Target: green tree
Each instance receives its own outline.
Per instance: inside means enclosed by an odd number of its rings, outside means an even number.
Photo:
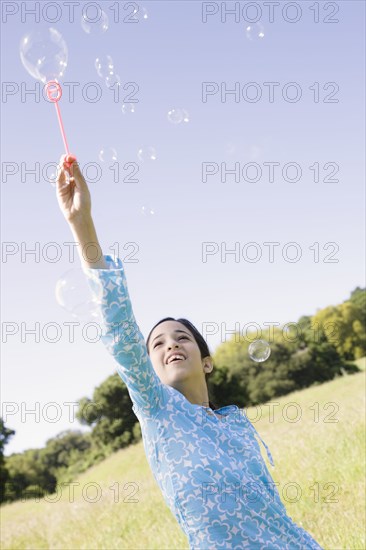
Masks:
[[[10,438],[15,434],[15,431],[11,429],[6,427],[4,421],[2,417],[0,417],[0,502],[4,502],[6,498],[5,492],[6,485],[9,481],[9,473],[6,464],[6,459],[4,456],[4,449],[5,445],[9,442]]]
[[[94,443],[97,447],[104,447],[108,446],[111,450],[116,450],[129,444],[132,440],[134,436],[134,427],[137,422],[136,416],[132,409],[133,404],[130,397],[126,386],[117,372],[107,378],[101,385],[95,388],[92,400],[86,397],[82,398],[79,402],[79,407],[77,411],[76,416],[82,424],[92,426],[91,436]]]
[[[47,440],[46,447],[42,449],[42,462],[45,468],[57,478],[57,474],[60,469],[66,469],[71,465],[79,461],[84,457],[86,453],[91,447],[91,440],[89,434],[84,434],[79,430],[67,430],[60,433],[55,437]]]
[[[346,360],[353,360],[362,357],[366,354],[366,328],[361,309],[349,300],[337,306],[329,306],[319,311],[313,316],[312,321],[318,327],[321,341],[325,340],[335,348],[340,356]]]
[[[48,470],[43,460],[43,449],[29,449],[21,453],[16,453],[7,457],[7,466],[9,473],[10,484],[11,489],[8,493],[8,500],[14,500],[29,495],[34,494],[34,487],[38,487],[40,491],[49,492],[53,492],[56,486],[57,481],[55,475]],[[33,491],[28,491],[31,486]]]
[[[349,300],[351,302],[362,310],[365,316],[366,310],[366,288],[364,288],[356,287],[351,293]]]

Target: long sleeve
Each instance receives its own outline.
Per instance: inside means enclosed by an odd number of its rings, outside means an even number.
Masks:
[[[102,326],[101,340],[109,352],[118,363],[117,371],[127,387],[134,405],[133,409],[137,416],[139,412],[151,418],[157,414],[166,401],[166,389],[155,372],[147,352],[145,341],[135,319],[128,291],[126,279],[122,263],[120,259],[113,260],[110,255],[104,256],[108,269],[82,268],[88,280],[89,285],[94,295],[101,302]]]

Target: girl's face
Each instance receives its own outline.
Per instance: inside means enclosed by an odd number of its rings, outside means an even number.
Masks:
[[[155,371],[163,383],[175,387],[176,385],[181,388],[182,384],[192,386],[205,380],[205,372],[210,372],[211,368],[204,367],[204,365],[211,365],[209,358],[202,359],[200,350],[191,332],[182,324],[176,321],[165,321],[157,326],[152,332],[149,343],[149,355]],[[178,355],[182,357],[178,360],[174,360],[173,355]]]

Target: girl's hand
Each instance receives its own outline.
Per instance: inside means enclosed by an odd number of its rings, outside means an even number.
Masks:
[[[73,222],[89,220],[91,217],[91,198],[89,190],[75,157],[68,155],[61,155],[60,162],[58,168],[58,174],[56,186],[56,192],[59,205],[64,216],[68,222]]]

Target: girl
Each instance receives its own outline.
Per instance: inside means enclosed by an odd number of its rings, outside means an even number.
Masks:
[[[102,285],[103,343],[118,363],[117,370],[128,389],[133,405],[133,409],[140,423],[145,451],[154,476],[170,509],[177,519],[192,549],[275,550],[322,550],[316,541],[287,515],[271,476],[261,455],[255,428],[235,404],[216,409],[209,400],[206,379],[214,367],[206,342],[194,326],[185,319],[164,318],[153,327],[145,343],[134,317],[121,260],[102,255],[92,219],[90,193],[74,157],[61,157],[57,186],[58,202],[76,240],[83,268],[92,290]],[[94,244],[96,251],[94,262],[83,256],[82,251],[86,244],[91,251],[90,243]],[[265,443],[266,452],[272,466],[273,460]],[[67,183],[67,172],[71,179]]]

